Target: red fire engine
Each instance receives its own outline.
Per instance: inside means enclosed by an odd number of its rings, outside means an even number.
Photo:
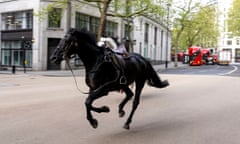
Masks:
[[[189,65],[194,66],[196,65],[199,66],[202,64],[202,60],[201,47],[192,46],[192,48],[191,46],[188,50],[189,58]]]
[[[188,49],[189,61],[189,65],[194,66],[199,66],[203,64],[215,64],[216,62],[217,56],[215,55],[213,55],[213,50],[205,48],[198,47],[194,46],[193,46]]]
[[[216,62],[217,56],[215,55],[213,55],[213,51],[211,51],[211,50],[206,48],[202,48],[201,50],[202,58],[202,64],[215,64]]]

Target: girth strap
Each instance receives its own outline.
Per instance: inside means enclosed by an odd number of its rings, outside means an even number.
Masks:
[[[119,78],[119,83],[122,84],[127,84],[127,78],[125,76],[123,68],[120,63],[115,53],[115,52],[108,48],[107,47],[105,51],[104,62],[111,62],[116,69],[116,70],[120,71]]]

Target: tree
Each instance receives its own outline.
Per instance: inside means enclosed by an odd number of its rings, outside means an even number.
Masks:
[[[128,37],[131,42],[131,37],[130,32],[132,31],[132,27],[131,24],[134,17],[136,16],[159,12],[160,7],[155,6],[157,5],[152,4],[152,0],[82,0],[82,1],[94,4],[98,7],[100,14],[100,25],[98,31],[98,40],[104,33],[104,31],[106,23],[107,16],[115,17],[119,17],[123,18],[127,21],[127,25],[129,26],[127,30],[128,32]],[[52,9],[53,8],[57,6],[62,8],[66,8],[66,7],[69,3],[75,1],[79,1],[77,0],[56,0],[54,3],[50,4],[46,7],[41,9],[36,15],[37,15],[41,18],[42,18],[49,13]]]
[[[185,0],[184,3],[179,6],[178,5],[174,6],[176,7],[176,12],[177,16],[174,21],[173,26],[173,38],[172,42],[173,42],[175,62],[175,67],[177,67],[177,52],[179,48],[179,44],[181,39],[181,37],[189,23],[189,21],[191,18],[193,12],[198,8],[199,8],[200,3],[194,3],[193,0]]]
[[[183,41],[185,41],[185,45],[182,45],[183,48],[187,48],[193,45],[198,45],[204,47],[211,47],[216,46],[217,41],[217,37],[219,36],[217,21],[217,16],[218,18],[216,11],[215,6],[209,5],[211,6],[206,6],[201,8],[195,13],[193,15],[189,21],[188,25],[183,33],[182,40]]]
[[[141,16],[152,17],[158,15],[162,15],[162,9],[157,3],[153,3],[152,0],[113,0],[115,8],[113,12],[111,12],[107,13],[107,16],[118,17],[119,17],[125,20],[126,22],[126,30],[130,49],[134,48],[133,47],[131,33],[133,29],[133,19],[138,16],[143,15]]]
[[[92,3],[96,3],[99,9],[100,15],[100,24],[98,32],[98,40],[100,39],[104,32],[104,31],[106,24],[106,20],[107,14],[109,7],[110,4],[112,0],[84,0],[84,1]]]
[[[183,5],[179,7],[177,7],[178,16],[175,20],[175,22],[173,28],[173,44],[175,56],[175,66],[177,66],[177,54],[178,50],[186,50],[189,46],[196,45],[200,45],[204,47],[209,46],[215,46],[217,42],[217,38],[219,34],[218,29],[217,20],[217,16],[215,8],[215,3],[212,3],[204,5],[200,3],[194,3],[193,0],[189,0]]]
[[[228,23],[228,27],[230,32],[232,32],[233,36],[240,36],[240,24],[239,26],[240,20],[240,0],[233,0],[233,2],[232,6],[229,11],[228,18],[229,16]]]
[[[100,14],[100,24],[98,32],[98,40],[102,36],[104,32],[104,28],[106,24],[106,18],[108,9],[110,4],[112,0],[81,0],[83,1],[96,4],[97,8],[98,7]],[[46,17],[52,10],[52,9],[56,7],[65,9],[66,7],[67,9],[67,5],[73,1],[78,1],[76,0],[55,0],[54,2],[50,4],[46,7],[41,8],[40,11],[35,14],[37,16],[41,19]],[[55,19],[58,19],[58,17],[57,15],[53,15],[51,16]]]
[[[162,10],[160,6],[153,3],[152,4],[152,0],[86,0],[84,1],[91,2],[97,2],[98,7],[101,14],[101,20],[99,29],[98,34],[98,39],[103,35],[105,27],[106,20],[107,16],[115,17],[119,17],[125,19],[127,24],[126,30],[128,39],[130,45],[129,46],[131,50],[133,47],[132,39],[131,35],[132,29],[133,31],[133,26],[131,25],[133,21],[134,17],[141,15],[150,16],[154,14],[155,15],[160,15],[162,14]],[[110,9],[114,9],[111,11],[107,11]]]

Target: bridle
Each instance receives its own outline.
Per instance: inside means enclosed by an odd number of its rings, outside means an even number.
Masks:
[[[66,63],[72,74],[76,87],[79,92],[83,94],[89,94],[89,92],[85,92],[80,89],[77,82],[76,77],[74,73],[72,68],[71,67],[70,63],[69,62],[70,59],[68,58],[74,58],[72,57],[68,57],[68,55],[67,55],[70,50],[70,49],[74,43],[77,47],[77,42],[75,41],[71,38],[71,40],[70,44],[65,47],[64,50],[63,58],[66,62]],[[70,34],[67,34],[68,37],[70,37]],[[66,37],[65,40],[66,41],[68,42],[70,40],[66,40]]]
[[[73,38],[71,38],[71,34],[67,34],[64,39],[65,39],[65,42],[70,42],[70,44],[68,44],[65,48],[64,46],[63,53],[64,51],[63,55],[63,59],[66,61],[67,65],[71,72],[74,80],[75,82],[76,87],[79,92],[83,94],[89,94],[89,92],[83,92],[79,87],[77,82],[76,77],[73,71],[69,62],[70,58],[72,58],[73,57],[69,57],[68,54],[70,50],[71,47],[75,44],[76,48],[78,45],[77,41]],[[120,73],[119,69],[116,65],[117,61],[116,63],[116,58],[114,58],[113,53],[115,53],[111,50],[104,49],[104,54],[103,61],[102,61],[99,63],[97,65],[95,69],[90,71],[89,73],[93,73],[97,72],[98,68],[104,63],[109,63],[109,62],[113,64],[114,68],[117,70],[117,74],[118,76],[111,82],[118,81],[119,77],[121,82],[122,77],[120,77]],[[123,84],[125,84],[124,82]]]
[[[70,41],[69,38],[70,37],[72,36],[69,34],[68,33],[66,37],[68,38],[64,38],[65,40],[65,42],[67,42],[71,41],[70,44],[69,44],[62,50],[64,51],[63,58],[64,59],[66,60],[69,59],[67,55],[70,50],[70,49],[74,43],[76,43],[73,38],[70,38]]]

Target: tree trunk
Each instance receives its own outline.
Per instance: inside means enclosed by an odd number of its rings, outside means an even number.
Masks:
[[[176,39],[175,51],[174,58],[174,67],[178,67],[178,57],[177,53],[179,45],[179,40],[182,33],[184,29],[184,27],[182,27],[180,31],[178,33]]]
[[[103,35],[105,31],[106,22],[108,7],[109,9],[109,4],[110,4],[112,0],[104,0],[103,5],[103,9],[101,13],[100,25],[98,31],[98,36],[97,37],[99,41],[100,39]]]
[[[132,23],[132,19],[131,18],[127,18],[127,27],[126,32],[127,30],[128,44],[127,51],[129,52],[133,52],[133,46],[131,33],[133,28],[134,27],[130,24]]]

